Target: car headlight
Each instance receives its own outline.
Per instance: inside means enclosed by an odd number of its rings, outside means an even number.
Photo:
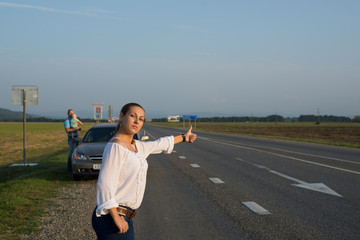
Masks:
[[[73,159],[76,160],[88,160],[88,157],[86,155],[78,153],[75,153]]]

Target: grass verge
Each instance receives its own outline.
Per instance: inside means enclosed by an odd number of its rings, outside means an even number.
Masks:
[[[40,230],[41,217],[46,214],[45,209],[50,203],[48,199],[55,197],[56,189],[73,183],[71,173],[66,172],[68,151],[67,137],[63,127],[63,123],[27,123],[27,163],[38,163],[38,166],[16,167],[8,167],[13,163],[22,163],[23,150],[22,139],[22,123],[0,123],[0,239],[21,239],[21,235],[27,235]],[[94,124],[86,124],[82,132],[84,133]]]
[[[46,154],[37,166],[27,167],[16,167],[0,166],[0,173],[0,239],[20,239],[20,234],[29,234],[39,230],[40,222],[40,218],[44,213],[46,207],[49,203],[47,199],[54,197],[55,191],[58,188],[72,183],[72,178],[70,173],[66,172],[67,149],[63,149],[50,155]]]

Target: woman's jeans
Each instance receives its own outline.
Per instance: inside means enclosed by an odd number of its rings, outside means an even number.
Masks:
[[[134,240],[134,232],[133,223],[132,219],[128,218],[129,217],[124,216],[125,220],[128,222],[129,228],[127,232],[123,234],[118,234],[119,230],[117,226],[115,224],[110,214],[104,215],[103,214],[100,218],[96,216],[96,207],[92,215],[92,225],[94,230],[95,230],[98,240]]]

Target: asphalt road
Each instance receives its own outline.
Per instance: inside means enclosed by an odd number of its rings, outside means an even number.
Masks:
[[[206,133],[198,133],[198,139],[194,144],[181,143],[176,145],[173,153],[169,155],[163,154],[153,155],[148,158],[149,167],[147,185],[144,200],[135,219],[136,239],[287,239],[360,239],[360,150],[284,141]],[[145,125],[144,129],[151,138],[178,134],[184,131]]]

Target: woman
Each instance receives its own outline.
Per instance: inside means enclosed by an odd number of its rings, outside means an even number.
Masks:
[[[146,159],[152,152],[166,151],[167,153],[171,153],[174,145],[181,142],[187,142],[191,143],[195,141],[197,135],[191,132],[192,126],[184,135],[164,137],[155,141],[143,142],[133,140],[134,134],[138,133],[142,127],[145,119],[145,111],[138,103],[128,103],[121,109],[119,122],[117,126],[116,133],[106,146],[104,150],[102,165],[97,184],[97,206],[94,211],[92,217],[92,225],[97,235],[98,239],[134,239],[134,232],[132,219],[135,215],[135,211],[141,204],[145,190],[146,176],[148,165]]]

